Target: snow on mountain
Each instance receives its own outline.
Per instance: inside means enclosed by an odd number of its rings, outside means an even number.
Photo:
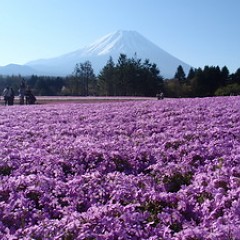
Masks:
[[[31,61],[25,65],[34,69],[44,75],[68,75],[72,73],[76,64],[85,62],[86,60],[90,61],[95,73],[98,74],[103,67],[104,67],[111,56],[116,64],[121,53],[126,54],[128,58],[136,56],[144,61],[145,59],[149,59],[151,63],[156,63],[160,70],[160,74],[166,78],[173,77],[179,65],[181,64],[187,75],[190,68],[190,66],[165,51],[135,31],[117,31],[104,36],[93,43],[85,47],[69,53],[54,58]]]

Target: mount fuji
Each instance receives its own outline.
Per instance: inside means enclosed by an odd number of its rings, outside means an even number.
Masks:
[[[93,43],[85,47],[69,53],[54,58],[37,60],[29,62],[22,66],[22,68],[27,68],[28,74],[30,69],[32,69],[35,75],[36,72],[43,75],[52,75],[65,76],[72,73],[76,64],[85,62],[86,60],[90,61],[95,73],[98,74],[105,65],[111,56],[116,64],[120,54],[126,54],[128,58],[136,56],[144,61],[145,59],[149,59],[151,63],[157,64],[161,75],[166,78],[170,78],[174,76],[178,66],[181,64],[186,74],[187,74],[191,66],[178,59],[165,51],[147,39],[136,31],[117,31],[104,36]],[[0,72],[1,74],[1,67]]]

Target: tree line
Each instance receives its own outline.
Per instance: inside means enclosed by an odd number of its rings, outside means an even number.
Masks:
[[[24,78],[27,84],[32,90],[35,95],[40,96],[56,96],[60,95],[83,96],[154,96],[161,92],[167,97],[201,97],[227,95],[236,95],[240,94],[240,67],[236,72],[231,74],[226,66],[221,68],[218,66],[206,66],[203,68],[191,68],[189,72],[185,73],[182,66],[179,65],[173,78],[171,79],[165,79],[161,76],[160,71],[155,63],[152,63],[147,59],[143,61],[136,56],[129,58],[124,54],[120,54],[116,64],[110,56],[106,64],[96,77],[90,61],[81,63],[77,63],[71,75],[65,77],[39,76],[34,75]],[[17,93],[19,85],[23,78],[20,74],[17,76],[0,76],[0,89],[2,90],[9,84]]]
[[[202,70],[202,68],[195,69],[191,68],[187,76],[184,72],[182,66],[178,66],[177,70],[173,79],[166,80],[164,85],[167,96],[172,97],[202,97],[215,96],[240,95],[240,67],[236,72],[231,74],[226,66],[221,68],[218,66],[205,66]]]

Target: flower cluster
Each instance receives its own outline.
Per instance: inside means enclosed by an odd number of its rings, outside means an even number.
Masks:
[[[240,97],[220,97],[218,98],[186,99],[165,99],[161,101],[139,101],[79,104],[72,103],[26,106],[1,107],[0,120],[0,239],[54,239],[71,240],[132,239],[197,240],[240,239]]]

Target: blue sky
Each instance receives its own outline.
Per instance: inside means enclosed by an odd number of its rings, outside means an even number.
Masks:
[[[234,0],[86,0],[0,0],[0,67],[10,63],[23,64],[32,60],[54,57],[79,49],[105,35],[116,30],[135,30],[153,42],[166,51],[194,67],[214,66],[218,65],[221,67],[225,65],[229,68],[230,72],[235,72],[240,66],[240,0]]]

